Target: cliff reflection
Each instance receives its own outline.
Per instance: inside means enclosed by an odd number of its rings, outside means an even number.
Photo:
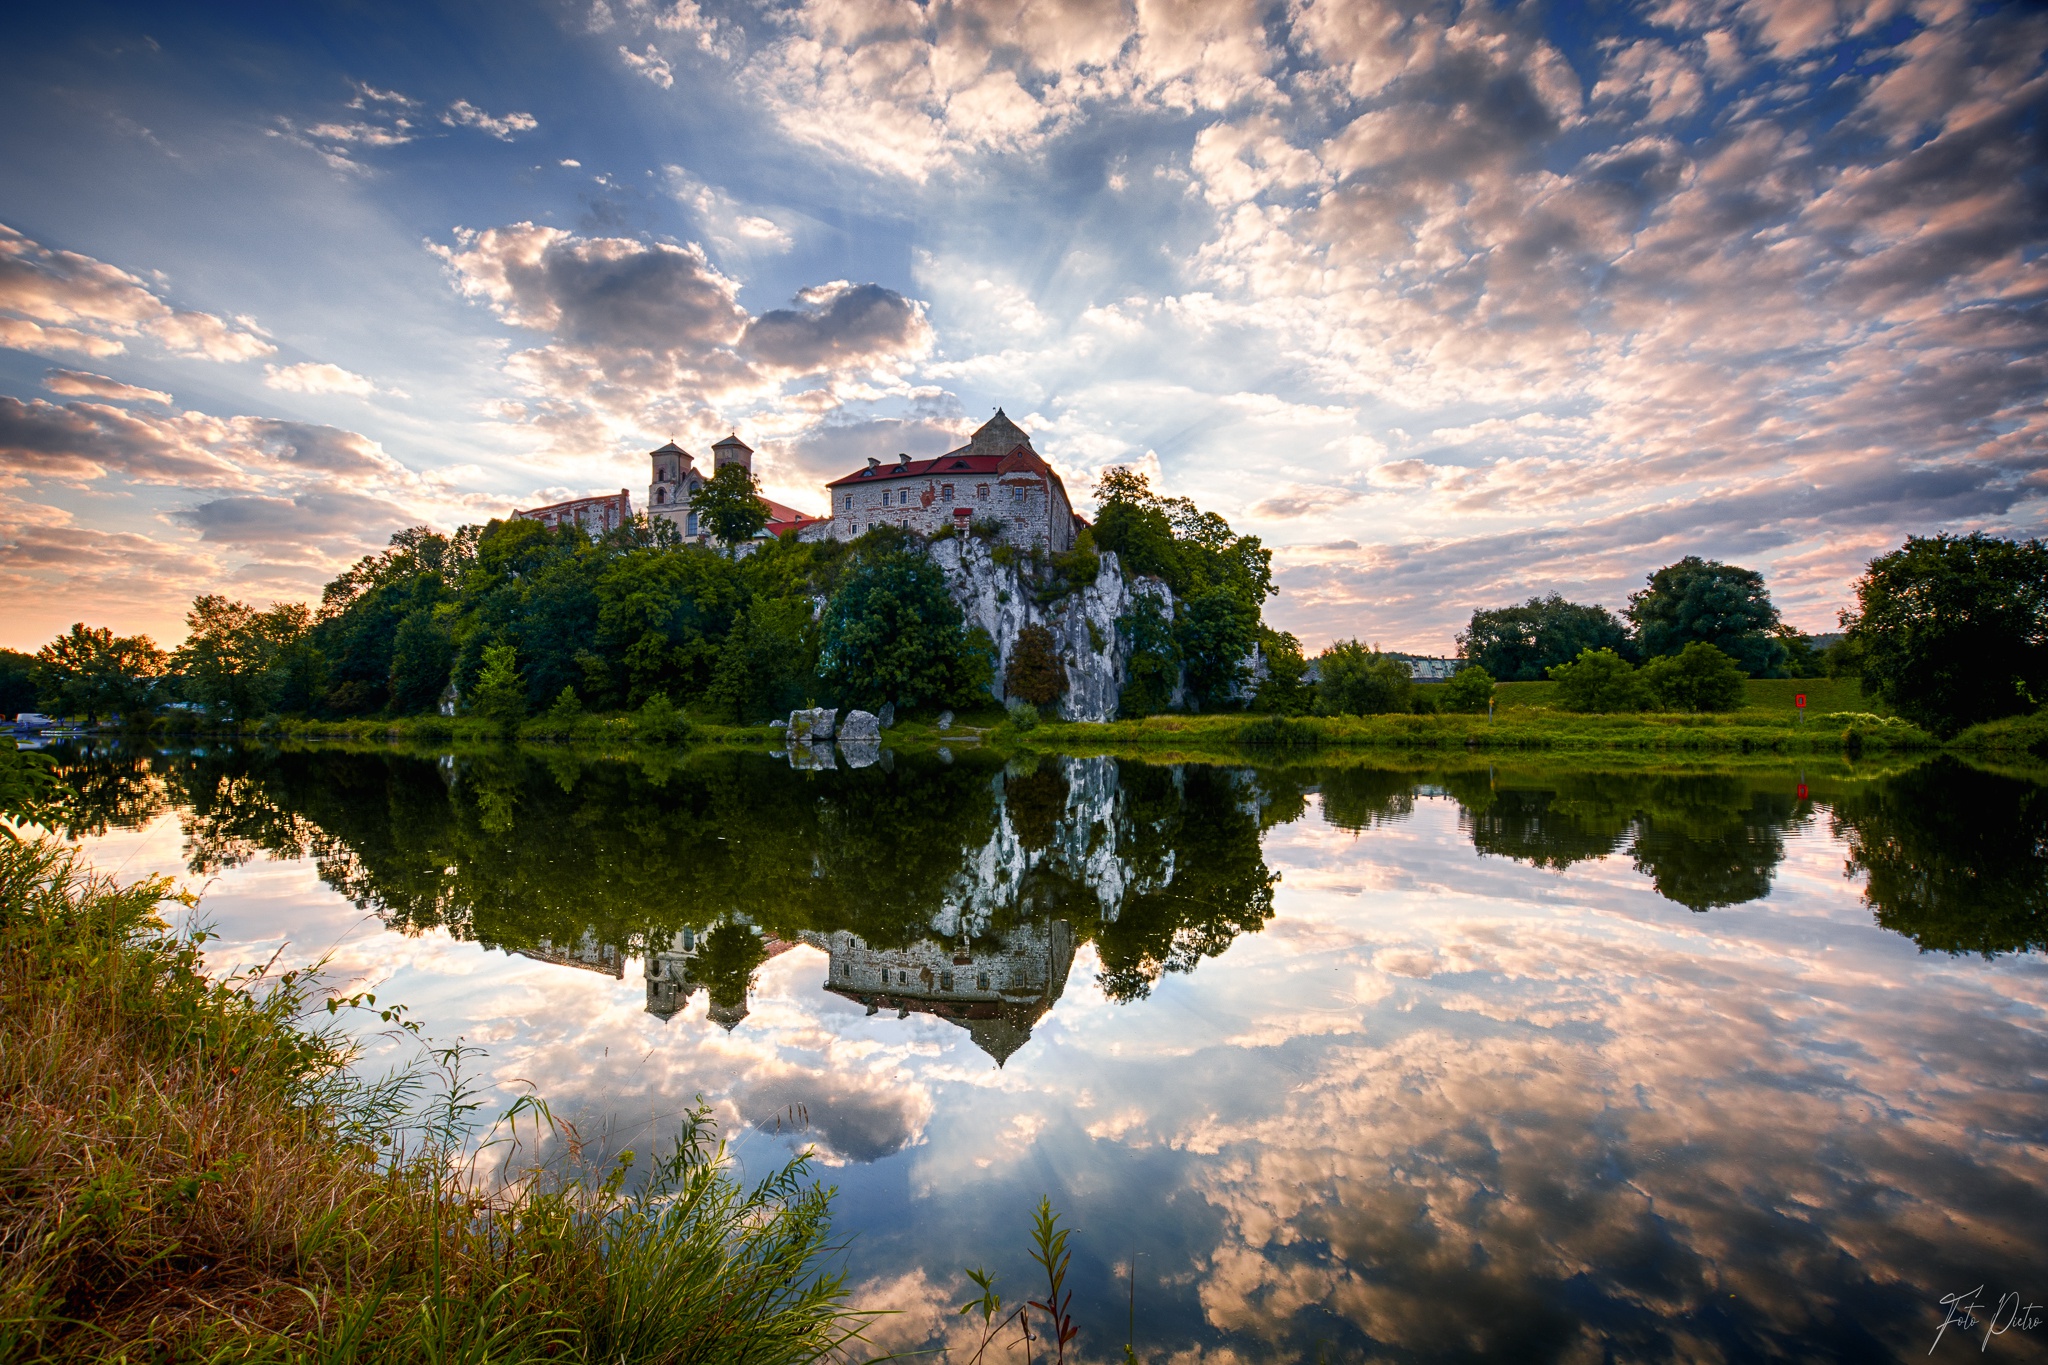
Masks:
[[[644,960],[650,1012],[670,1018],[703,988],[708,1016],[728,1029],[745,1017],[754,971],[779,950],[809,942],[833,959],[829,988],[881,1010],[927,1013],[959,1023],[998,1061],[1012,1054],[1063,989],[1076,947],[1093,942],[1112,998],[1141,999],[1162,973],[1188,970],[1271,918],[1274,878],[1259,854],[1262,830],[1303,810],[1300,787],[1233,769],[1152,767],[1103,759],[1043,759],[1007,765],[970,752],[949,763],[908,759],[828,772],[798,771],[758,754],[705,754],[688,762],[595,760],[558,750],[438,760],[336,752],[199,754],[166,760],[184,809],[189,867],[204,875],[259,855],[312,858],[326,883],[394,928],[442,928],[504,950],[618,975],[627,956]]]

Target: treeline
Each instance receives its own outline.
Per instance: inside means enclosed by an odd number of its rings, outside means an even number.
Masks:
[[[1872,560],[1854,586],[1856,606],[1840,613],[1841,632],[1824,648],[1784,624],[1758,571],[1692,556],[1654,571],[1621,613],[1548,594],[1515,606],[1475,611],[1457,641],[1462,667],[1444,687],[1416,688],[1403,661],[1355,641],[1339,641],[1317,659],[1315,687],[1268,685],[1254,706],[1290,714],[1369,714],[1415,710],[1485,711],[1496,682],[1556,681],[1556,704],[1573,711],[1726,711],[1742,706],[1745,678],[1858,676],[1864,696],[1879,698],[1901,716],[1946,739],[1972,724],[2031,713],[2048,701],[2048,546],[2037,540],[2014,542],[1980,534],[1908,538],[1901,548]],[[1277,659],[1274,677],[1305,664]]]
[[[114,716],[135,719],[179,702],[235,724],[270,715],[328,718],[407,716],[448,707],[512,724],[525,715],[682,708],[709,722],[756,723],[806,704],[911,708],[990,706],[996,650],[985,632],[968,628],[923,537],[881,526],[850,542],[753,541],[749,553],[682,542],[669,522],[642,519],[593,540],[580,530],[514,518],[441,535],[425,527],[402,531],[326,586],[318,609],[283,603],[266,610],[211,594],[193,602],[186,641],[174,651],[80,624],[36,654],[0,660],[13,711],[43,708],[95,722]],[[1194,706],[1226,705],[1248,678],[1245,661],[1264,632],[1259,609],[1272,590],[1269,552],[1216,515],[1153,493],[1142,476],[1113,469],[1102,482],[1100,523],[1065,554],[1024,553],[999,544],[995,557],[1017,566],[1041,603],[1093,582],[1103,549],[1121,551],[1125,572],[1162,578],[1177,599],[1171,616],[1152,598],[1117,626],[1131,643],[1133,681],[1124,701],[1134,715],[1167,708],[1182,677]],[[1042,705],[1065,691],[1065,672],[1029,648],[1011,663],[1022,693]]]

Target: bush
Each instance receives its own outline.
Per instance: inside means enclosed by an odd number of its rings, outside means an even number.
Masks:
[[[1486,712],[1494,695],[1495,679],[1487,669],[1476,664],[1467,664],[1459,669],[1450,681],[1444,684],[1439,692],[1438,701],[1441,709],[1448,712],[1473,714]]]
[[[669,699],[665,693],[656,693],[645,702],[636,714],[634,728],[636,739],[657,743],[676,743],[687,737],[688,726],[681,712]]]
[[[1068,678],[1052,631],[1041,625],[1030,625],[1022,629],[1012,650],[1005,676],[1006,694],[1037,706],[1048,705],[1058,700],[1068,689]]]
[[[1624,622],[1602,606],[1571,603],[1554,592],[1547,597],[1532,597],[1523,605],[1474,612],[1466,631],[1457,636],[1461,655],[1503,681],[1538,681],[1546,676],[1547,669],[1570,662],[1586,649],[1611,649],[1627,654],[1632,648]]]
[[[1322,742],[1321,732],[1313,722],[1279,715],[1268,715],[1246,723],[1237,733],[1237,741],[1241,744],[1265,747],[1318,747]]]
[[[1712,712],[1738,710],[1745,697],[1745,675],[1736,660],[1712,644],[1697,642],[1686,645],[1679,653],[1654,659],[1641,670],[1641,677],[1662,710]]]
[[[1643,679],[1632,666],[1611,649],[1586,649],[1571,663],[1552,667],[1550,675],[1559,685],[1556,697],[1565,710],[1594,713],[1640,711],[1650,706],[1651,698]]]
[[[1274,715],[1297,716],[1307,714],[1314,702],[1314,689],[1305,682],[1307,663],[1302,654],[1298,639],[1293,634],[1261,630],[1260,646],[1267,673],[1248,709]]]
[[[1035,728],[1040,722],[1041,718],[1038,708],[1034,705],[1021,699],[1013,698],[1006,705],[1006,711],[1009,722],[1019,731],[1028,731]]]
[[[1327,714],[1355,714],[1364,715],[1411,711],[1414,693],[1413,671],[1406,662],[1386,656],[1375,647],[1369,647],[1355,640],[1337,641],[1319,657],[1318,699]]]

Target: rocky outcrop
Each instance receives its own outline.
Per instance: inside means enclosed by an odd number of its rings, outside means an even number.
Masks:
[[[1170,620],[1175,605],[1165,584],[1153,578],[1137,578],[1127,583],[1114,552],[1102,552],[1096,580],[1052,602],[1040,604],[1025,570],[1017,564],[996,564],[990,545],[973,536],[945,539],[932,546],[929,554],[946,574],[951,595],[962,610],[969,628],[980,626],[994,639],[998,655],[993,691],[998,702],[1006,700],[1003,679],[1020,631],[1035,624],[1050,630],[1067,672],[1070,687],[1057,706],[1063,720],[1105,722],[1115,717],[1127,674],[1128,643],[1117,629],[1117,620],[1128,613],[1141,595],[1158,598]]]
[[[881,728],[879,717],[867,711],[857,709],[849,712],[842,722],[838,723],[836,733],[841,743],[879,743]]]
[[[790,742],[795,743],[817,740],[829,740],[834,737],[837,712],[836,708],[811,708],[793,710],[787,723],[786,736]]]

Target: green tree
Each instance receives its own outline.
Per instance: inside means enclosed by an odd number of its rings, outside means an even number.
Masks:
[[[1651,697],[1642,677],[1629,662],[1611,649],[1586,649],[1572,663],[1555,666],[1550,670],[1550,677],[1558,683],[1557,698],[1563,709],[1580,712],[1618,712],[1643,710],[1651,703]]]
[[[1909,537],[1900,549],[1872,560],[1855,586],[1858,607],[1841,618],[1860,663],[1863,693],[1881,697],[1904,717],[1945,738],[1974,723],[2031,711],[2048,701],[2048,545],[2039,540],[2011,542],[1979,533],[1966,536]]]
[[[876,711],[885,702],[904,708],[938,704],[967,705],[983,699],[993,675],[993,649],[985,631],[968,632],[960,608],[952,601],[942,572],[910,537],[885,530],[864,536],[853,567],[831,598],[823,616],[819,674],[842,704]]]
[[[1099,549],[1118,553],[1125,573],[1159,577],[1178,598],[1191,598],[1208,588],[1225,588],[1256,608],[1275,591],[1271,571],[1271,554],[1255,536],[1235,534],[1222,516],[1199,510],[1190,499],[1163,497],[1153,492],[1145,475],[1118,466],[1105,471],[1096,488],[1099,506],[1092,539]]]
[[[1493,678],[1503,681],[1534,681],[1543,679],[1553,667],[1573,661],[1586,649],[1609,649],[1627,655],[1632,649],[1624,622],[1602,606],[1571,603],[1554,592],[1547,597],[1533,597],[1521,606],[1475,611],[1466,630],[1457,637],[1462,659],[1485,668]]]
[[[146,636],[116,637],[109,628],[90,628],[78,623],[36,653],[41,690],[55,697],[66,715],[82,715],[92,724],[113,713],[132,717],[148,707],[155,682],[165,674],[169,657]]]
[[[1773,676],[1784,664],[1787,650],[1775,636],[1781,621],[1759,572],[1690,555],[1649,575],[1647,588],[1631,595],[1626,613],[1635,627],[1637,644],[1645,658],[1674,655],[1693,642],[1710,643],[1732,657],[1751,677]]]
[[[750,470],[738,464],[728,464],[699,486],[691,495],[690,508],[713,536],[729,546],[750,539],[765,527],[770,517],[770,509],[760,497],[757,483]]]
[[[1413,671],[1406,662],[1383,654],[1374,646],[1368,646],[1355,639],[1335,641],[1318,659],[1320,708],[1328,714],[1377,714],[1412,711],[1414,694]]]
[[[1151,593],[1139,593],[1116,626],[1125,646],[1125,683],[1119,697],[1119,714],[1125,717],[1139,717],[1168,711],[1179,685],[1181,662],[1179,648],[1166,604]]]
[[[1035,706],[1051,705],[1067,692],[1068,680],[1064,663],[1059,654],[1057,642],[1051,631],[1042,625],[1029,625],[1020,630],[1005,671],[1005,689],[1008,696],[1018,698]]]
[[[309,710],[324,690],[325,661],[311,640],[311,611],[300,603],[277,603],[264,612],[220,595],[201,595],[186,616],[188,637],[170,659],[185,697],[228,719],[241,720],[270,711]]]
[[[396,713],[411,714],[435,710],[449,681],[454,660],[454,643],[432,610],[417,610],[400,622],[394,643],[389,681],[390,706]]]
[[[1444,711],[1463,713],[1481,713],[1487,711],[1494,694],[1496,683],[1494,677],[1483,667],[1476,664],[1465,664],[1441,688],[1438,703]]]
[[[1202,588],[1180,603],[1174,624],[1187,690],[1198,710],[1212,711],[1237,704],[1236,694],[1249,677],[1248,659],[1258,639],[1260,620],[1257,605],[1227,585]]]
[[[33,655],[10,649],[0,649],[0,715],[11,716],[36,710],[39,703],[36,660]]]
[[[525,716],[527,708],[526,687],[517,670],[515,646],[494,645],[484,648],[482,668],[469,694],[470,713],[494,722],[509,731]]]
[[[1315,690],[1306,682],[1307,662],[1302,653],[1298,638],[1291,634],[1262,629],[1260,635],[1261,652],[1268,672],[1249,709],[1261,713],[1291,716],[1306,715],[1313,704]]]
[[[1745,675],[1735,660],[1714,645],[1693,641],[1676,654],[1654,658],[1641,669],[1641,678],[1662,710],[1710,712],[1739,710],[1745,696]]]

